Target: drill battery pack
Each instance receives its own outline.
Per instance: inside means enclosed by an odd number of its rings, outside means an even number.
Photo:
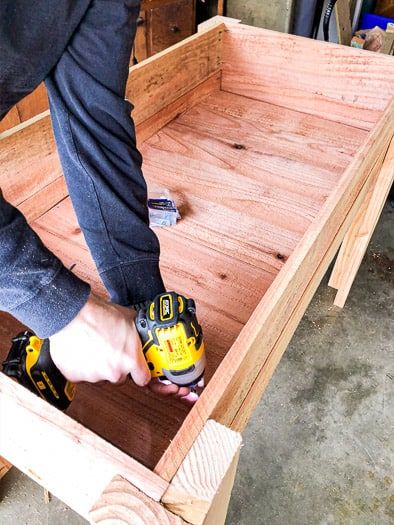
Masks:
[[[66,410],[74,397],[75,391],[75,385],[67,380],[57,368],[52,360],[49,349],[49,339],[40,339],[31,332],[25,331],[13,338],[12,345],[6,360],[2,364],[4,373],[8,376],[17,380],[17,382],[49,402],[61,410]]]

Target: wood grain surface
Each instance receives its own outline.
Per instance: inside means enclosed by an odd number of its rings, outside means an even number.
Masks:
[[[113,477],[118,474],[125,478],[156,501],[160,500],[167,487],[167,483],[137,462],[37,396],[31,394],[27,389],[0,373],[0,449],[5,458],[18,468],[38,482],[44,484],[47,489],[83,516],[87,517],[89,510]],[[9,431],[12,425],[14,432]]]
[[[365,131],[233,94],[215,91],[176,118],[143,143],[144,171],[150,190],[162,187],[170,189],[179,205],[182,217],[176,227],[157,230],[162,247],[161,266],[166,285],[196,299],[199,318],[203,326],[208,355],[207,381],[211,377],[263,296],[340,180],[341,176],[365,137]],[[128,382],[120,388],[109,385],[82,385],[78,387],[76,399],[68,411],[71,416],[144,464],[153,468],[176,435],[189,410],[178,402],[160,399]],[[79,276],[91,283],[97,293],[105,295],[105,291],[99,278],[77,222],[70,199],[66,198],[33,222],[33,226],[46,244]]]
[[[216,525],[224,525],[225,517],[233,483],[240,449],[242,441],[241,435],[212,420],[208,420],[170,484],[162,499],[166,507],[182,517],[193,525],[202,525],[207,523],[207,517],[210,512],[212,517],[209,523]]]
[[[62,175],[61,169],[49,117],[45,117],[15,133],[0,140],[0,185],[6,199],[16,205],[20,204],[37,193]]]
[[[187,525],[182,518],[171,513],[162,505],[149,498],[121,476],[115,476],[103,492],[98,500],[89,512],[89,522],[94,525]]]
[[[353,208],[354,203],[382,151],[387,147],[392,135],[392,126],[394,115],[394,104],[390,104],[384,113],[378,124],[368,136],[315,218],[272,285],[265,294],[230,350],[224,358],[219,369],[203,392],[197,404],[189,414],[170,446],[154,470],[170,481],[208,417],[212,418],[227,425],[231,425],[242,402],[248,393],[259,372],[258,363],[264,362],[274,346],[315,271],[336,235],[344,219]]]
[[[227,30],[223,35],[223,68],[222,89],[281,106],[324,117],[326,119],[352,125],[364,129],[371,129],[394,94],[394,70],[392,57],[378,53],[369,52],[335,44],[321,42],[238,24],[227,25]]]
[[[394,138],[393,138],[381,166],[378,171],[375,182],[371,187],[369,192],[355,219],[345,237],[340,250],[328,285],[338,289],[334,303],[338,307],[343,307],[362,261],[394,180]]]

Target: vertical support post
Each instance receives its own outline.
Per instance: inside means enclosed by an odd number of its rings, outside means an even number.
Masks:
[[[98,500],[89,512],[89,521],[91,525],[107,525],[111,524],[128,525],[152,525],[156,524],[165,525],[186,525],[184,521],[179,517],[166,510],[163,505],[153,500],[133,486],[130,482],[120,476],[115,476],[105,489]]]
[[[345,303],[356,275],[360,266],[377,223],[394,179],[394,137],[393,137],[377,176],[344,239],[339,252],[328,285],[338,290],[334,302],[335,305],[342,308]]]
[[[224,525],[228,506],[236,472],[242,439],[240,434],[212,420],[208,420],[170,484],[162,499],[163,504],[170,510],[193,525]]]
[[[345,45],[349,46],[352,38],[352,29],[350,7],[350,0],[338,0],[335,6],[335,13],[337,25],[338,40],[339,44]]]

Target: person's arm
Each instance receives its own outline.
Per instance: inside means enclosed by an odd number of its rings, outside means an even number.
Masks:
[[[159,267],[160,246],[156,235],[149,227],[147,204],[147,187],[141,168],[142,158],[136,146],[135,128],[130,113],[133,106],[125,98],[130,58],[139,10],[139,0],[96,0],[90,6],[55,67],[45,80],[50,103],[51,116],[60,158],[70,195],[81,228],[102,280],[113,302],[127,307],[152,298],[165,291]]]
[[[59,331],[74,318],[87,301],[90,291],[89,285],[65,268],[59,259],[45,247],[39,238],[30,227],[21,213],[6,201],[0,190],[0,310],[8,312],[30,328],[41,337],[45,338]]]
[[[118,382],[123,379],[130,373],[137,385],[144,386],[150,381],[150,374],[142,353],[140,341],[133,322],[134,315],[132,310],[113,305],[95,297],[90,292],[90,286],[64,267],[60,260],[46,248],[19,211],[5,200],[0,191],[0,310],[8,312],[31,329],[41,338],[49,337],[55,363],[69,380],[93,382],[103,380]]]
[[[91,294],[89,285],[65,268],[57,257],[46,248],[18,210],[5,201],[0,190],[0,309],[9,313],[26,325],[42,338],[49,337],[52,359],[67,379],[78,382],[83,381],[93,382],[107,380],[116,383],[122,381],[130,374],[138,386],[148,385],[150,379],[150,373],[142,353],[141,343],[134,324],[135,310],[111,304]],[[181,397],[188,395],[190,389],[152,383],[150,389],[161,394],[174,394]]]

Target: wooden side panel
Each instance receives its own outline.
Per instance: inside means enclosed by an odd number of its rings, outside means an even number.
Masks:
[[[207,418],[211,417],[225,424],[232,421],[257,376],[256,363],[264,361],[282,332],[289,316],[299,301],[315,271],[339,230],[344,218],[349,212],[382,151],[386,148],[392,135],[392,120],[394,116],[394,103],[385,112],[377,127],[369,134],[368,139],[357,154],[333,193],[331,194],[299,244],[255,310],[230,350],[226,355],[211,381],[206,387],[196,406],[191,411],[169,447],[154,470],[166,479],[171,479]]]
[[[24,122],[45,111],[49,109],[49,103],[44,83],[41,83],[34,91],[23,99],[17,104],[17,108],[19,113],[20,118],[20,122]]]
[[[213,92],[220,91],[221,76],[221,72],[216,72],[204,80],[190,91],[178,98],[146,120],[137,125],[136,132],[138,145],[142,145],[141,144],[182,113],[194,106],[198,102]]]
[[[167,487],[167,483],[137,462],[67,416],[7,377],[0,373],[0,453],[14,465],[39,483],[43,483],[50,492],[57,496],[83,516],[87,518],[88,512],[101,493],[115,475],[120,474],[153,499],[159,501]]]
[[[339,44],[349,46],[352,38],[352,26],[350,8],[350,4],[349,0],[338,0],[335,6],[335,14],[337,25],[338,38]]]
[[[136,125],[148,119],[205,80],[214,73],[220,71],[221,57],[221,36],[225,24],[219,24],[188,38],[166,50],[142,62],[131,69],[126,91],[126,97],[134,103],[135,109],[133,115]]]
[[[60,176],[22,202],[18,207],[19,209],[24,215],[29,222],[35,221],[35,220],[62,200],[67,197],[68,191],[64,177]]]
[[[42,82],[31,94],[27,96],[14,106],[0,123],[0,133],[10,129],[34,117],[47,110],[49,106],[46,90],[44,85]]]
[[[300,321],[320,282],[339,247],[341,241],[351,222],[357,208],[362,206],[362,203],[369,188],[374,184],[376,172],[380,169],[382,158],[378,159],[366,183],[363,187],[358,196],[353,209],[346,217],[328,250],[324,255],[322,261],[316,270],[298,304],[289,317],[288,321],[273,348],[262,365],[257,377],[233,419],[228,424],[232,429],[242,433],[267,386]]]
[[[20,124],[20,119],[18,111],[16,106],[14,106],[7,114],[0,123],[0,133],[19,124]]]
[[[0,140],[0,186],[6,199],[15,205],[19,205],[59,178],[62,174],[49,117],[47,116],[28,126]]]
[[[371,129],[376,122],[394,94],[394,71],[392,57],[338,45],[320,42],[291,35],[285,35],[267,30],[236,24],[229,24],[223,38],[223,66],[222,89],[228,91],[311,114],[364,129]]]

